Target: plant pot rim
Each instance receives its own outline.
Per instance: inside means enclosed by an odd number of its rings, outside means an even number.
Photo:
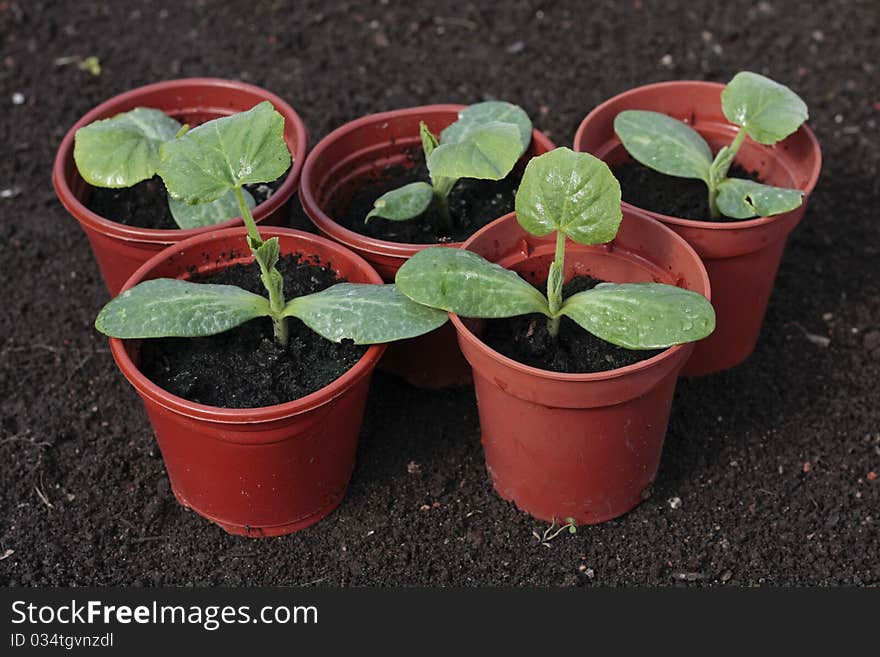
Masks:
[[[254,424],[284,419],[313,409],[329,402],[346,392],[356,381],[370,372],[386,348],[385,344],[370,345],[362,357],[349,369],[326,386],[301,398],[277,405],[248,408],[230,408],[211,406],[188,400],[170,393],[148,379],[133,362],[125,347],[125,339],[109,338],[112,355],[123,374],[138,391],[166,409],[187,416],[203,420],[234,424]],[[241,237],[244,242],[247,232],[244,226],[202,233],[175,244],[154,255],[133,273],[121,289],[120,294],[147,278],[154,267],[168,259],[171,254],[197,248],[218,238]],[[383,284],[382,279],[367,262],[341,245],[322,237],[293,229],[270,227],[261,227],[260,232],[263,237],[293,237],[306,253],[310,245],[320,244],[322,249],[331,251],[337,259],[350,261],[366,274],[370,283]]]
[[[697,80],[671,80],[642,85],[612,96],[591,110],[581,122],[576,132],[573,143],[574,150],[578,150],[583,136],[589,128],[589,122],[598,114],[607,110],[609,106],[651,90],[672,92],[680,91],[682,87],[698,87],[715,88],[720,93],[726,87],[725,83]],[[789,213],[743,220],[735,220],[726,222],[694,220],[664,214],[627,203],[622,200],[622,206],[636,212],[647,213],[653,218],[662,222],[679,226],[716,231],[757,228],[777,221]],[[804,122],[793,135],[800,133],[807,139],[816,155],[814,166],[810,172],[808,182],[804,189],[805,202],[815,187],[821,170],[822,160],[821,151],[817,138],[808,125]],[[772,152],[772,147],[760,145]],[[732,128],[734,124],[726,123]]]
[[[242,81],[208,77],[191,77],[157,82],[135,88],[109,98],[87,112],[69,129],[58,148],[53,166],[52,181],[57,195],[67,210],[82,222],[96,231],[127,241],[163,244],[172,244],[209,231],[234,227],[241,223],[241,217],[236,217],[212,226],[187,229],[154,229],[131,226],[110,220],[90,210],[76,197],[67,181],[65,174],[66,163],[73,161],[74,136],[77,130],[105,116],[108,112],[119,113],[111,108],[130,100],[134,101],[144,93],[197,86],[225,87],[231,90],[244,91],[261,96],[272,103],[293,130],[295,141],[291,150],[292,162],[286,178],[270,198],[256,206],[253,211],[254,219],[258,221],[273,212],[295,193],[298,185],[308,146],[308,135],[305,125],[295,110],[284,100],[268,90]]]
[[[508,357],[495,350],[485,343],[464,324],[461,317],[453,313],[449,313],[450,319],[455,327],[460,338],[466,340],[474,346],[487,352],[495,360],[505,366],[522,374],[542,379],[573,383],[584,383],[615,379],[638,373],[675,358],[683,351],[691,348],[694,343],[684,343],[667,348],[651,358],[623,367],[601,372],[585,373],[561,373],[530,366]],[[479,230],[463,244],[462,248],[467,249],[473,241],[497,223],[514,220],[517,213],[513,212],[503,216]],[[670,229],[663,227],[668,232],[670,239],[676,242],[696,260],[700,261],[699,255],[683,238]],[[711,288],[709,278],[705,268],[700,268],[701,282],[707,299],[711,301]],[[653,219],[636,213],[631,213],[641,220],[660,223]]]
[[[379,255],[402,257],[406,259],[429,247],[442,246],[459,248],[466,242],[432,243],[413,243],[388,241],[364,235],[344,227],[324,212],[317,200],[315,187],[317,183],[313,173],[313,163],[329,148],[332,143],[365,126],[373,123],[432,112],[459,112],[468,105],[448,103],[417,106],[366,115],[346,123],[329,133],[318,142],[310,153],[301,175],[302,179],[299,192],[301,202],[312,221],[319,229],[350,248]],[[543,144],[549,151],[556,147],[549,138],[541,132],[533,128],[532,133],[532,142]]]

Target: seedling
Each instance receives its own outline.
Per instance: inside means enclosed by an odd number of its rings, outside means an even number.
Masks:
[[[710,218],[718,218],[722,215],[737,219],[779,214],[799,207],[803,200],[803,191],[765,185],[749,180],[727,177],[731,165],[747,135],[760,144],[773,145],[795,132],[808,117],[807,107],[801,98],[788,88],[765,77],[751,72],[741,72],[736,74],[721,93],[722,107],[725,117],[740,128],[731,144],[721,148],[713,160],[710,147],[700,134],[687,124],[660,113],[637,110],[626,110],[615,116],[614,129],[629,154],[640,163],[661,173],[679,177],[701,179],[707,184]]]
[[[74,159],[80,174],[86,182],[95,187],[114,188],[126,188],[153,177],[159,172],[161,146],[185,133],[189,128],[158,109],[139,107],[111,118],[96,121],[75,132]],[[213,225],[238,216],[239,212],[236,196],[231,191],[213,202],[188,205],[177,200],[169,192],[168,199],[169,209],[174,220],[182,230]],[[241,190],[249,209],[257,205],[248,190]]]
[[[279,238],[261,239],[242,190],[243,185],[274,180],[290,166],[290,155],[283,139],[283,117],[266,101],[243,113],[211,121],[159,146],[158,172],[173,198],[184,204],[208,203],[230,195],[236,200],[247,230],[247,242],[260,271],[269,298],[229,285],[203,284],[168,278],[144,281],[107,303],[96,319],[96,329],[116,338],[199,337],[224,332],[257,317],[270,317],[273,322],[275,340],[282,345],[288,342],[288,317],[296,317],[321,336],[332,341],[352,340],[356,344],[375,344],[420,335],[444,324],[446,317],[441,311],[420,306],[398,292],[395,286],[341,283],[314,294],[286,300],[283,291],[283,278],[275,266],[279,259]]]
[[[546,549],[551,547],[550,542],[565,531],[572,535],[577,533],[577,526],[574,519],[570,517],[566,518],[566,523],[558,526],[555,516],[550,526],[541,534],[534,530],[532,534]]]
[[[614,239],[622,219],[619,184],[605,163],[586,153],[576,153],[565,147],[529,160],[515,200],[517,220],[526,231],[537,236],[556,234],[555,257],[549,268],[546,296],[515,273],[489,261],[470,251],[440,247],[426,249],[412,257],[398,272],[396,282],[401,292],[419,303],[472,318],[503,318],[535,313],[546,315],[548,334],[557,337],[561,316],[567,316],[587,331],[608,342],[628,349],[641,350],[661,348],[701,339],[714,331],[715,315],[712,306],[702,295],[673,286],[655,283],[603,283],[562,300],[562,293],[566,236],[579,244],[601,244]]]
[[[420,136],[431,182],[415,182],[385,193],[374,202],[374,207],[366,216],[366,223],[374,216],[394,221],[406,221],[418,217],[434,202],[442,224],[439,228],[448,232],[453,227],[447,198],[455,185],[461,178],[499,180],[507,176],[531,142],[532,124],[526,112],[516,105],[501,101],[487,101],[469,106],[460,112],[458,120],[442,131],[439,139],[430,131],[424,122],[420,122]]]

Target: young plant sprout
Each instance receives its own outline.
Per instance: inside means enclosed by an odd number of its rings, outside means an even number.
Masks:
[[[245,199],[242,185],[274,180],[289,167],[291,159],[283,138],[284,119],[265,101],[248,111],[206,123],[175,139],[161,143],[158,171],[173,198],[186,205],[212,202],[231,194],[246,224],[248,245],[259,267],[268,298],[230,285],[202,284],[175,279],[159,279],[144,281],[107,303],[96,319],[96,329],[116,338],[201,337],[224,332],[257,317],[271,317],[276,341],[282,345],[288,342],[287,318],[296,317],[324,338],[338,343],[347,338],[357,344],[375,344],[421,335],[442,325],[446,318],[443,312],[416,304],[398,292],[394,285],[340,283],[319,292],[287,300],[283,295],[283,278],[275,266],[279,259],[279,238],[262,240]]]
[[[139,107],[110,118],[96,121],[75,132],[74,159],[80,175],[91,186],[109,188],[126,188],[153,177],[158,173],[161,147],[186,132],[189,128],[157,109]],[[188,205],[168,195],[169,209],[174,220],[181,229],[187,229],[213,225],[238,216],[240,212],[236,196],[230,192],[210,203]],[[249,209],[257,205],[248,190],[241,190]]]
[[[701,179],[707,184],[710,218],[717,218],[722,215],[737,219],[774,215],[792,210],[801,205],[803,198],[802,190],[774,187],[749,180],[727,177],[731,165],[746,136],[761,144],[773,145],[795,132],[808,117],[807,107],[801,98],[788,88],[765,77],[751,72],[740,72],[735,75],[721,93],[722,107],[725,117],[740,128],[731,145],[722,147],[713,160],[710,147],[698,132],[686,124],[663,114],[649,111],[629,110],[621,112],[615,117],[614,129],[629,154],[640,163],[661,173],[679,177]]]
[[[527,149],[531,140],[532,124],[526,112],[516,105],[501,101],[487,101],[469,106],[460,112],[458,120],[442,131],[439,140],[428,128],[424,122],[420,122],[420,135],[431,182],[415,182],[385,193],[374,202],[374,207],[366,216],[366,223],[374,216],[394,221],[407,221],[419,216],[434,202],[443,225],[439,227],[448,231],[453,227],[448,202],[449,195],[458,180],[465,178],[499,180],[507,176]]]
[[[715,315],[711,304],[700,294],[673,286],[655,283],[600,283],[591,289],[562,298],[566,236],[579,244],[601,244],[614,239],[622,219],[620,186],[607,165],[589,154],[574,152],[567,148],[559,148],[529,161],[515,199],[517,220],[525,230],[538,237],[556,233],[555,257],[549,269],[546,296],[515,273],[489,261],[471,251],[437,247],[426,249],[413,256],[397,273],[396,283],[401,292],[416,302],[472,318],[505,318],[534,313],[546,315],[548,333],[555,338],[558,334],[561,317],[566,316],[592,334],[617,346],[635,350],[657,349],[701,339],[714,331]]]
[[[545,548],[552,548],[550,542],[566,530],[570,534],[577,534],[577,526],[575,520],[570,517],[566,518],[564,524],[557,525],[557,519],[554,517],[550,526],[544,530],[541,535],[533,529],[532,534]]]

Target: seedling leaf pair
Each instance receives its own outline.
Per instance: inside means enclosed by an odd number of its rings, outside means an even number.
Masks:
[[[777,214],[794,209],[802,204],[802,191],[780,188],[749,181],[727,178],[727,173],[746,135],[761,144],[772,145],[793,133],[808,117],[806,105],[796,94],[786,87],[755,73],[739,72],[721,93],[723,113],[728,120],[741,128],[731,145],[722,148],[713,159],[709,146],[700,134],[685,123],[656,112],[637,110],[626,110],[615,116],[614,129],[629,154],[640,163],[664,174],[702,180],[708,185],[710,217],[726,216],[739,219]]]
[[[416,302],[468,317],[501,318],[537,313],[547,316],[550,335],[556,335],[561,316],[567,316],[586,330],[613,344],[630,349],[653,349],[701,339],[714,331],[715,316],[711,305],[702,295],[673,286],[653,283],[602,284],[563,300],[561,296],[566,236],[582,244],[595,244],[609,241],[616,235],[621,219],[619,186],[605,163],[590,155],[560,148],[529,161],[516,198],[517,219],[527,231],[540,236],[557,232],[556,254],[549,273],[546,297],[515,273],[468,251],[438,247],[426,249],[416,254],[397,272],[396,283],[400,291]]]
[[[420,134],[431,183],[417,182],[388,192],[375,201],[373,209],[367,214],[365,221],[378,217],[394,221],[405,221],[421,216],[434,200],[444,224],[441,228],[448,231],[451,227],[447,198],[457,181],[463,178],[499,180],[507,176],[527,148],[531,140],[532,123],[521,108],[503,101],[487,101],[467,107],[460,112],[458,120],[443,130],[439,139],[430,131],[424,121],[420,125]]]
[[[100,332],[119,338],[204,337],[224,332],[253,319],[273,316],[269,301],[264,297],[230,285],[201,284],[175,279],[157,279],[144,282],[116,297],[103,308],[96,319],[96,327]],[[356,344],[384,343],[416,336],[438,328],[448,319],[445,313],[416,304],[398,292],[394,285],[377,285],[342,283],[317,293],[296,298],[287,303],[283,311],[284,317],[297,317],[318,334],[331,341],[351,340]]]

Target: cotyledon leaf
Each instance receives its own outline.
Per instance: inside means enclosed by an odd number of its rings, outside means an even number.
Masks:
[[[401,267],[396,276],[396,283],[401,292],[418,303],[452,312],[464,317],[485,318],[497,318],[510,317],[531,313],[541,313],[549,316],[548,300],[536,289],[512,271],[490,262],[475,253],[465,250],[442,247],[433,247],[421,251],[412,257]]]
[[[98,120],[76,131],[74,146],[74,159],[81,176],[89,184],[100,187],[124,188],[155,176],[160,163],[160,147],[162,143],[172,140],[181,128],[181,124],[160,110],[140,107],[104,120]]]
[[[723,215],[733,218],[742,219],[759,216],[770,216],[790,211],[802,205],[804,193],[800,190],[775,187],[744,179],[728,178],[721,182],[718,188],[718,195],[716,201],[718,208]]]
[[[561,314],[568,316],[586,330],[606,341],[628,349],[639,350],[665,348],[673,345],[699,340],[710,334],[715,328],[715,313],[709,301],[700,294],[673,286],[654,283],[601,283],[592,289],[572,295],[563,304]]]
[[[393,221],[404,221],[415,217],[423,213],[429,206],[433,197],[434,191],[431,185],[425,182],[414,182],[387,192],[374,201],[374,208],[366,215],[365,222],[374,217],[384,218]]]
[[[297,317],[318,334],[334,343],[347,339],[357,344],[371,344],[384,343],[418,336],[436,329],[447,321],[449,315],[445,312],[418,304],[406,297],[392,284],[383,285],[340,283],[320,292],[296,298],[289,302],[284,311],[285,316]]]
[[[698,132],[683,122],[660,113],[640,110],[626,110],[619,113],[614,119],[614,129],[629,154],[640,163],[664,174],[681,177],[701,179],[708,182],[710,169],[713,159],[710,147]]]
[[[271,314],[267,298],[229,285],[203,284],[174,279],[156,279],[143,282],[119,295],[103,307],[94,323],[98,331],[113,337],[127,339],[169,337],[199,337],[212,335],[226,331],[252,319]]]

